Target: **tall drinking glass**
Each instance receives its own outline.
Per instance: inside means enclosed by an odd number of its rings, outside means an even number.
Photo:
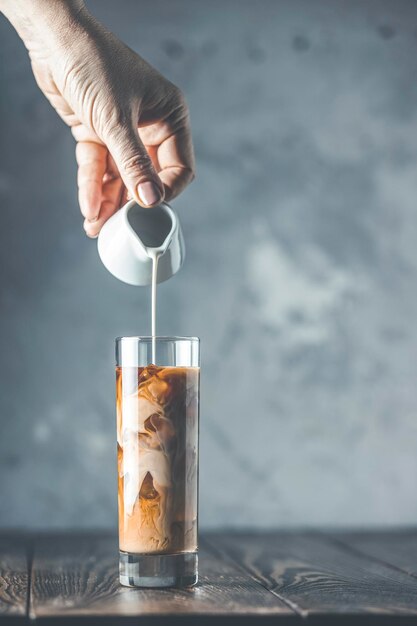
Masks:
[[[138,587],[186,587],[195,585],[198,577],[197,536],[198,500],[198,430],[199,408],[199,339],[190,337],[122,337],[116,339],[116,379],[119,519],[120,581],[122,585]]]

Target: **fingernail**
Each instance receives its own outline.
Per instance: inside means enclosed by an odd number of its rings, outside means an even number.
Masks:
[[[138,185],[138,194],[141,201],[144,205],[149,206],[156,204],[160,202],[162,197],[161,192],[155,183],[151,181],[147,181]]]
[[[85,220],[89,223],[93,223],[97,222],[98,218],[98,216],[96,216],[92,218]]]
[[[89,230],[91,226],[92,228],[91,220],[89,220],[85,219],[83,225],[84,230],[87,236],[90,237],[95,237],[89,233]],[[94,220],[96,222],[97,220],[98,219]]]

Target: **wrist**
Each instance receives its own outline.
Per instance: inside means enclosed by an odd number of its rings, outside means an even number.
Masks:
[[[0,0],[0,9],[11,23],[26,44],[32,40],[41,38],[44,42],[50,41],[56,42],[69,39],[74,28],[77,24],[82,13],[87,13],[83,0]]]

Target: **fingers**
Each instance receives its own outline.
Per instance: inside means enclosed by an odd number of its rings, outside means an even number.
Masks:
[[[110,154],[107,163],[107,170],[104,179],[102,190],[102,199],[98,218],[93,222],[85,220],[83,226],[87,236],[94,238],[97,237],[104,223],[119,209],[123,202],[122,196],[125,192],[125,188],[121,179],[118,174],[112,166],[112,160]]]
[[[167,199],[175,198],[194,178],[194,156],[190,130],[187,117],[183,117],[179,124],[166,119],[138,128],[120,124],[109,130],[103,138],[105,146],[96,137],[74,135],[78,140],[76,155],[79,168],[78,173],[79,197],[81,211],[85,218],[84,228],[88,237],[96,237],[104,224],[127,200],[127,196],[131,196],[142,206],[151,207],[160,203],[166,195]],[[141,139],[146,141],[146,147]]]
[[[167,200],[174,198],[180,194],[183,190],[194,178],[194,156],[191,135],[188,127],[185,127],[169,137],[162,142],[157,151],[157,156],[160,169],[159,176],[165,187],[165,194]]]
[[[139,137],[138,130],[132,126],[125,127],[120,126],[116,129],[112,129],[104,138],[112,156],[113,156],[121,177],[129,191],[139,204],[145,207],[150,207],[159,204],[164,198],[164,187],[154,168],[152,161],[145,147]]]
[[[102,204],[100,213],[100,217],[94,222],[89,222],[85,219],[83,226],[86,233],[88,237],[92,238],[96,238],[105,222],[114,214],[115,210],[115,204],[113,200],[105,200]]]
[[[102,197],[103,178],[106,171],[107,153],[105,146],[93,142],[85,141],[80,141],[76,147],[76,158],[78,165],[78,173],[77,177],[79,193],[78,194],[80,207],[82,215],[88,220],[95,221],[99,216]]]

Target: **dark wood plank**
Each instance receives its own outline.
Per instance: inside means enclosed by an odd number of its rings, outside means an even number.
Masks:
[[[417,578],[417,530],[403,529],[405,530],[377,531],[345,532],[339,532],[331,533],[334,539],[344,545],[362,554],[370,556],[375,559],[391,565]]]
[[[227,557],[220,557],[202,541],[200,552],[200,584],[192,590],[143,590],[120,587],[118,580],[118,555],[117,542],[114,537],[82,534],[77,536],[60,536],[39,538],[35,543],[32,576],[30,616],[38,621],[51,619],[55,625],[60,618],[74,618],[75,624],[86,623],[99,617],[101,623],[105,617],[113,624],[126,623],[129,617],[135,617],[134,624],[143,623],[138,618],[161,617],[161,623],[170,623],[179,615],[183,624],[186,616],[195,619],[197,615],[200,623],[215,623],[221,615],[233,614],[242,623],[257,624],[260,617],[281,616],[280,625],[298,623],[298,618],[293,611],[244,570],[237,566]]]
[[[15,536],[11,534],[0,534],[0,624],[20,622],[26,622],[27,608],[29,575],[27,553],[27,538],[23,536]]]
[[[319,623],[345,624],[374,623],[404,623],[417,624],[417,580],[406,574],[367,556],[355,553],[323,535],[310,533],[269,533],[253,534],[254,533],[214,535],[209,539],[237,562],[242,564],[264,584],[282,599],[289,603],[309,621],[319,619]]]

